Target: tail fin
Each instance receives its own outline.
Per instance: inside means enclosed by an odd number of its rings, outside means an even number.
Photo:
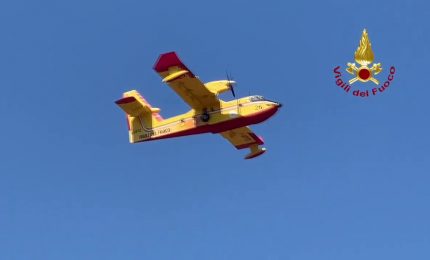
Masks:
[[[150,133],[153,127],[159,124],[164,119],[159,115],[160,108],[153,108],[136,90],[132,90],[124,93],[122,98],[115,102],[127,115],[127,119],[129,134],[130,143],[134,143],[140,141],[146,137],[145,133]]]

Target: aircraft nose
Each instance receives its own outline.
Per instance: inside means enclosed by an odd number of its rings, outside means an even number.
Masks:
[[[278,108],[281,108],[282,107],[282,103],[277,102],[279,103],[277,103]]]

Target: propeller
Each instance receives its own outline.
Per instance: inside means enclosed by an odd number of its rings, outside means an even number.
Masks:
[[[234,89],[234,84],[236,84],[236,83],[228,72],[226,71],[227,84],[234,98],[236,97]]]
[[[226,70],[226,75],[227,81],[228,86],[234,98],[236,98],[236,96],[234,88],[234,84],[236,84],[236,82],[234,81],[232,76]],[[239,99],[236,99],[237,114],[241,113],[240,112],[239,103]]]

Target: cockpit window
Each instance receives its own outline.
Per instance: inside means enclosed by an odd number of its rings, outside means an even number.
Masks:
[[[250,99],[251,102],[259,101],[263,101],[264,99],[264,97],[260,96],[251,96]]]

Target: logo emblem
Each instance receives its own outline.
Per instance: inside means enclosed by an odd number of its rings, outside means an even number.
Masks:
[[[346,71],[356,77],[349,80],[349,85],[344,82],[341,77],[340,66],[338,66],[334,69],[336,84],[337,85],[344,89],[345,92],[349,93],[351,89],[351,85],[358,81],[365,83],[372,82],[376,85],[379,85],[379,80],[374,77],[383,71],[381,63],[373,63],[374,55],[369,37],[366,29],[364,29],[362,35],[359,45],[354,55],[355,61],[360,65],[358,66],[354,63],[347,62],[347,66]],[[378,92],[382,92],[390,86],[390,82],[394,79],[395,69],[392,65],[390,69],[388,78],[381,87],[375,88],[371,90],[372,95],[377,95]],[[365,97],[369,97],[369,90],[363,90],[357,89],[351,92],[354,96]]]
[[[367,66],[373,62],[374,58],[374,54],[372,50],[371,43],[368,36],[366,29],[364,29],[360,42],[359,46],[355,52],[355,61],[362,66],[358,67],[353,63],[347,63],[348,68],[345,70],[351,74],[356,75],[356,77],[348,81],[351,85],[358,80],[362,82],[366,82],[370,80],[377,85],[379,84],[379,81],[372,76],[379,74],[382,70],[381,63],[373,64],[374,65],[370,68]]]

